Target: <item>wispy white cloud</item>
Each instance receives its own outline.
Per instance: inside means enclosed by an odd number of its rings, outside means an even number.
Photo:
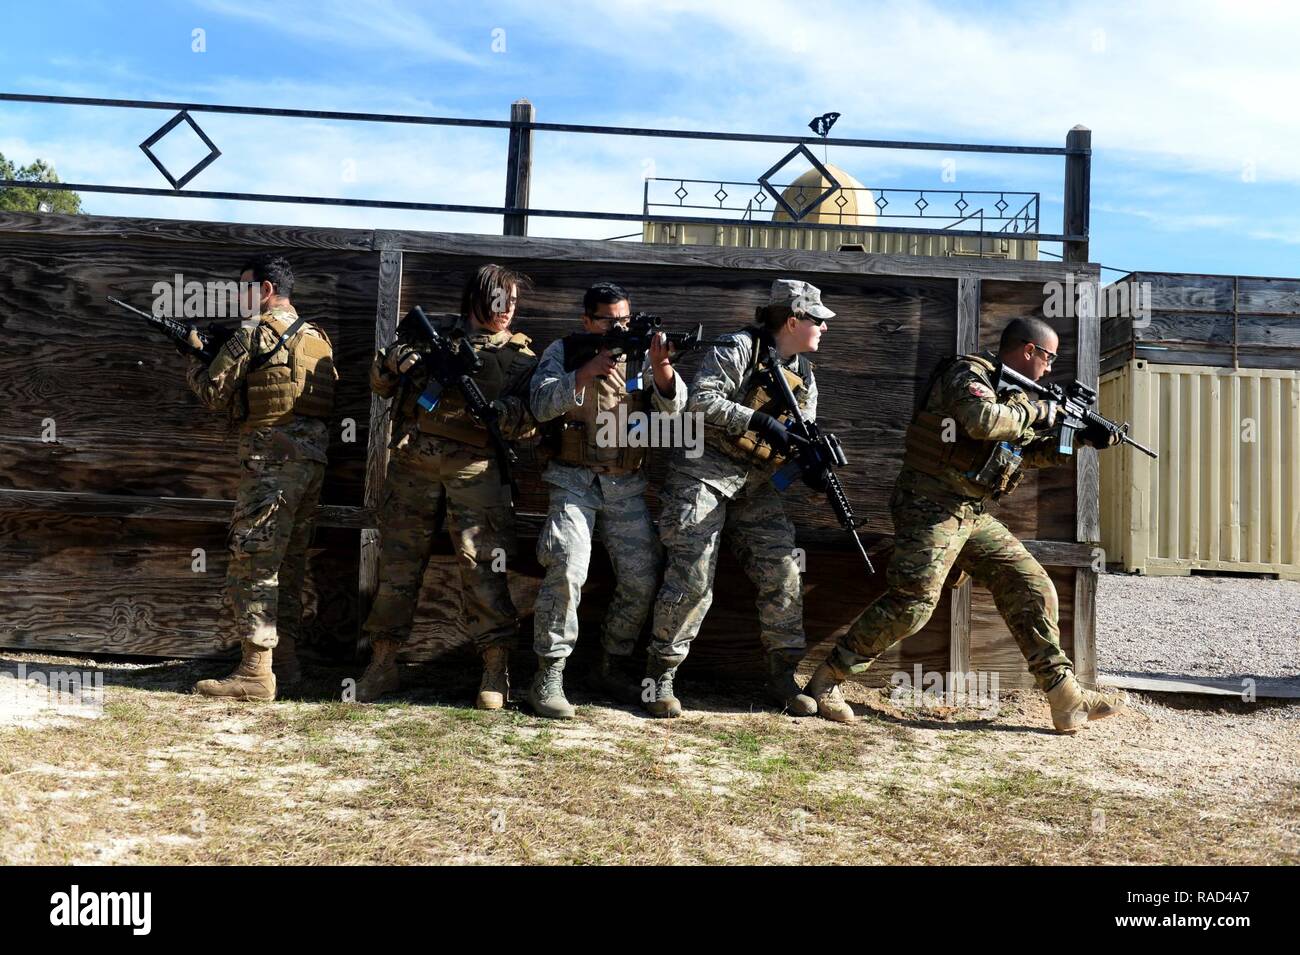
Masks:
[[[447,39],[437,25],[437,11],[425,5],[399,3],[394,0],[312,0],[280,0],[273,4],[240,0],[200,0],[200,7],[216,14],[250,22],[268,31],[316,45],[381,52],[385,55],[402,55],[424,61],[444,61],[469,65],[481,64],[484,60]]]

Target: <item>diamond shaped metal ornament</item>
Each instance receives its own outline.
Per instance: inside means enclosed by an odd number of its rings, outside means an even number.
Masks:
[[[220,156],[221,152],[187,112],[183,109],[161,127],[139,146],[155,166],[171,184],[174,189],[178,190],[182,188],[203,170]],[[209,150],[209,154],[179,178],[173,176],[150,149],[182,122],[187,123]]]
[[[799,221],[818,207],[827,198],[840,188],[840,184],[825,166],[816,159],[814,155],[804,144],[800,144],[785,156],[760,177],[758,181],[765,191],[772,196],[794,221]],[[789,205],[781,194],[775,190],[770,180],[773,175],[790,161],[802,155],[830,183],[829,187],[809,204],[803,205],[797,210]],[[799,195],[803,195],[801,189]]]

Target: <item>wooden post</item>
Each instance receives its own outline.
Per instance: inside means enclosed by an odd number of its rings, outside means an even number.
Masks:
[[[1066,148],[1080,151],[1067,157],[1065,171],[1063,233],[1067,235],[1078,235],[1086,237],[1081,241],[1064,242],[1063,261],[1068,264],[1088,262],[1089,256],[1089,244],[1087,238],[1089,232],[1091,139],[1091,131],[1084,126],[1076,126],[1067,134]]]
[[[523,124],[531,124],[535,118],[535,109],[527,99],[521,99],[511,105],[511,128],[509,133],[506,187],[504,205],[508,208],[524,209],[528,208],[531,173],[532,129]],[[527,236],[527,216],[522,214],[505,214],[503,224],[503,234],[510,236]]]
[[[1099,269],[1082,269],[1078,276],[1079,287],[1086,292],[1079,296],[1076,309],[1077,358],[1076,373],[1078,381],[1096,390],[1099,386],[1100,342],[1100,323],[1097,311],[1100,280]],[[1086,683],[1096,684],[1096,631],[1095,608],[1098,572],[1089,566],[1076,568],[1075,575],[1073,627],[1073,656],[1078,678]],[[1099,546],[1100,536],[1099,463],[1096,449],[1079,445],[1076,450],[1076,541]],[[1086,242],[1083,253],[1086,259]]]
[[[968,578],[961,586],[950,592],[950,649],[949,672],[963,675],[971,670],[971,582]],[[957,280],[957,318],[955,344],[957,354],[970,354],[979,351],[980,297],[980,279],[976,277],[964,277]]]
[[[367,457],[363,504],[369,514],[376,514],[387,468],[390,420],[385,413],[390,401],[371,394]],[[395,337],[400,300],[403,257],[401,250],[385,249],[380,252],[378,292],[376,307],[375,341],[376,349],[389,345]],[[379,570],[379,536],[376,527],[364,527],[361,531],[360,565],[358,587],[358,646],[360,646],[360,628],[364,623],[378,588]]]
[[[1076,377],[1083,384],[1095,390],[1099,388],[1100,340],[1100,326],[1097,313],[1097,301],[1099,293],[1099,272],[1094,268],[1079,271],[1076,276],[1080,294],[1076,304],[1077,354]],[[1076,454],[1077,499],[1076,512],[1076,541],[1094,543],[1100,539],[1099,466],[1096,449],[1081,446]]]

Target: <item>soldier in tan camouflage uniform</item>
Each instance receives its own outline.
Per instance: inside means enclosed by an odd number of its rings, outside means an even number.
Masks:
[[[412,628],[421,585],[439,526],[439,509],[444,509],[458,559],[464,630],[483,659],[484,669],[476,704],[479,709],[501,709],[508,697],[507,648],[517,629],[517,612],[510,596],[504,562],[517,553],[511,493],[494,458],[487,430],[471,416],[459,391],[447,388],[432,412],[415,401],[426,384],[419,343],[399,339],[376,354],[370,374],[371,389],[382,398],[395,396],[392,453],[380,506],[380,588],[362,632],[372,648],[372,659],[357,687],[357,700],[365,703],[398,688],[397,654]],[[507,441],[534,438],[536,425],[527,407],[527,384],[537,361],[527,336],[510,330],[523,277],[496,264],[481,267],[465,286],[460,319],[439,329],[451,338],[463,336],[474,348],[482,362],[474,380],[500,413],[500,430]]]
[[[251,261],[241,274],[244,313],[257,316],[243,323],[208,366],[193,358],[187,376],[189,386],[208,409],[229,412],[239,424],[241,477],[229,535],[230,554],[226,597],[232,606],[242,647],[242,661],[226,679],[200,681],[194,688],[203,695],[272,701],[278,685],[296,683],[300,673],[295,651],[302,617],[302,590],[306,558],[326,465],[329,434],[326,418],[332,414],[336,376],[330,340],[320,327],[299,317],[290,301],[294,278],[288,261],[268,254]],[[192,333],[190,345],[198,347],[197,336]]]
[[[563,670],[578,637],[578,606],[589,567],[593,537],[598,529],[614,568],[616,587],[604,620],[598,679],[614,698],[628,703],[638,700],[637,680],[631,669],[631,654],[655,595],[662,555],[645,502],[645,449],[624,441],[611,445],[601,441],[602,423],[625,407],[627,416],[640,413],[678,414],[686,405],[687,387],[671,366],[669,345],[657,334],[630,388],[626,354],[615,358],[604,350],[574,370],[566,371],[565,340],[554,341],[543,354],[531,386],[531,409],[539,422],[552,422],[544,442],[550,462],[542,478],[551,486],[548,517],[538,540],[537,555],[547,572],[535,603],[534,647],[540,666],[529,693],[529,702],[540,716],[570,719],[575,713],[563,692]],[[589,334],[605,334],[615,326],[626,327],[631,312],[627,293],[614,283],[599,283],[584,296],[582,325]]]
[[[659,533],[668,553],[664,581],[656,599],[646,678],[655,684],[645,700],[647,711],[658,717],[679,717],[682,709],[673,687],[677,667],[683,662],[710,606],[720,543],[725,531],[748,577],[756,585],[761,640],[767,655],[770,696],[793,715],[804,716],[817,712],[814,701],[801,692],[794,675],[805,650],[800,569],[795,556],[795,533],[770,478],[790,451],[790,440],[773,395],[768,394],[759,372],[766,368],[766,345],[775,345],[783,360],[782,369],[806,420],[816,419],[817,387],[807,355],[817,350],[827,320],[835,315],[821,303],[819,290],[806,282],[784,279],[773,282],[769,304],[759,309],[755,325],[726,338],[738,346],[707,351],[690,391],[688,411],[703,413],[705,425],[704,453],[694,460],[680,453],[675,456],[662,496]]]
[[[1050,577],[1008,529],[986,512],[987,503],[1011,492],[1027,467],[1049,467],[1072,462],[1074,457],[1058,451],[1058,408],[1054,402],[1032,401],[1020,390],[997,391],[999,368],[1003,364],[1036,381],[1046,373],[1056,356],[1059,338],[1047,323],[1035,318],[1016,318],[1005,329],[998,353],[962,356],[943,362],[936,370],[907,433],[904,462],[891,503],[895,529],[894,551],[886,574],[887,590],[869,606],[814,674],[807,688],[825,718],[851,723],[855,716],[838,689],[850,675],[864,672],[891,644],[923,629],[938,602],[945,581],[954,568],[990,590],[1033,675],[1049,699],[1056,729],[1074,733],[1083,723],[1115,714],[1121,706],[1119,700],[1080,688],[1059,642],[1058,599]],[[1107,448],[1116,440],[1100,429],[1081,433],[1085,443]]]

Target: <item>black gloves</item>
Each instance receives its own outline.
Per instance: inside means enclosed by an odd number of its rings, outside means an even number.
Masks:
[[[1121,435],[1117,432],[1095,424],[1088,424],[1080,433],[1081,439],[1087,444],[1098,449],[1105,449],[1121,443]]]
[[[753,431],[776,451],[782,454],[786,454],[790,451],[791,437],[784,424],[774,417],[765,413],[755,411],[750,420],[749,429]]]

